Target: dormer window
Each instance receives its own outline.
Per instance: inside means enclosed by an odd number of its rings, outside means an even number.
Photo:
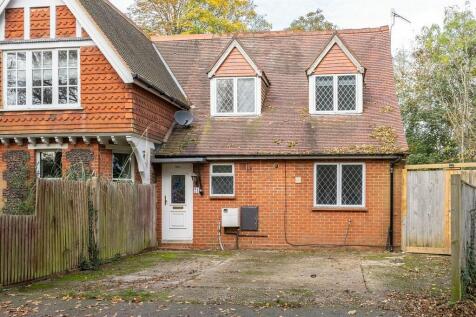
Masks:
[[[224,52],[211,69],[208,74],[210,81],[210,101],[211,115],[216,117],[233,116],[258,116],[261,112],[261,105],[263,102],[266,94],[267,88],[270,84],[265,74],[260,69],[236,39],[233,39]]]
[[[322,52],[307,71],[309,78],[309,110],[310,114],[353,114],[362,113],[363,109],[363,78],[364,68],[336,34],[334,35]]]
[[[310,77],[310,114],[327,114],[350,113],[358,113],[362,112],[362,74],[344,74],[342,75],[315,75]]]
[[[234,77],[236,78],[218,78],[212,79],[212,112],[214,116],[227,115],[257,115],[257,105],[259,101],[257,94],[257,81],[255,77],[248,77],[240,78]]]

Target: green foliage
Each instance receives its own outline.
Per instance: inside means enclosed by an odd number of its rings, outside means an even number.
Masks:
[[[288,30],[299,31],[312,31],[329,30],[333,30],[337,28],[337,26],[331,22],[327,21],[321,10],[317,9],[318,10],[310,12],[305,15],[298,18],[293,21],[288,29]]]
[[[226,33],[252,31],[263,31],[271,29],[271,24],[267,22],[264,16],[258,14],[255,10],[256,6],[252,0],[135,0],[134,4],[129,9],[129,15],[135,22],[149,34],[160,34],[164,35],[181,34]]]
[[[460,10],[456,7],[447,8],[443,27],[436,25],[423,28],[416,40],[416,47],[410,52],[399,51],[395,58],[395,70],[397,91],[402,110],[410,151],[408,162],[414,164],[419,163],[452,162],[474,160],[476,156],[476,82],[473,78],[476,74],[476,20],[468,5],[465,9]]]

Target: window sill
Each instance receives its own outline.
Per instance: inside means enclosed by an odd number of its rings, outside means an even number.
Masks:
[[[325,206],[321,207],[314,207],[313,206],[312,211],[317,212],[368,212],[368,208],[364,207],[355,207],[335,206],[323,207]]]
[[[346,115],[353,115],[353,116],[362,114],[362,112],[354,111],[351,112],[343,111],[342,112],[338,111],[334,112],[310,112],[310,115],[313,116],[328,116],[337,115],[341,116]]]
[[[260,114],[252,113],[254,114],[237,114],[233,113],[235,114],[211,114],[212,118],[255,118],[260,117]]]
[[[71,106],[57,105],[59,106],[54,105],[56,106],[40,106],[14,107],[7,107],[3,109],[0,110],[2,112],[24,112],[26,111],[30,112],[39,111],[58,111],[79,110],[83,110],[83,108],[79,105]]]
[[[236,197],[234,196],[209,196],[209,199],[212,200],[236,200]]]

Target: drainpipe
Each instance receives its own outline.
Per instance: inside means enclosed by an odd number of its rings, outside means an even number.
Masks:
[[[395,251],[394,250],[394,236],[393,238],[394,232],[394,173],[395,165],[399,162],[400,162],[402,158],[400,156],[399,158],[392,161],[391,160],[390,167],[390,221],[388,233],[388,241],[387,250],[391,252]]]

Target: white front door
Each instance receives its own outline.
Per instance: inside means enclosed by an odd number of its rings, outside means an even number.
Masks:
[[[193,170],[193,164],[162,164],[162,242],[171,243],[192,243],[193,237],[193,182],[192,178]]]

